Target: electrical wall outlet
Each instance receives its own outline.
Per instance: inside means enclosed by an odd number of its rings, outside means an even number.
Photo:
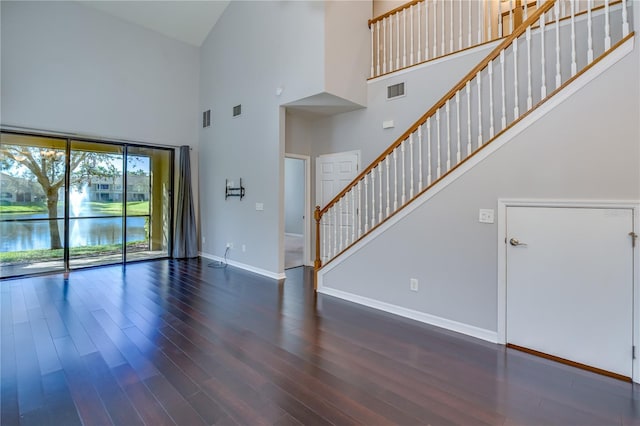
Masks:
[[[246,246],[244,243],[242,246],[242,252],[246,252]]]
[[[202,244],[205,244],[206,240],[206,237],[203,236],[202,239]]]
[[[417,292],[419,290],[419,286],[418,279],[414,278],[411,278],[410,281],[410,290],[413,291]]]
[[[255,209],[258,211],[263,211],[264,209],[264,204],[262,203],[256,203],[255,205]]]
[[[479,209],[479,222],[482,223],[493,224],[494,222],[494,210],[492,209]]]
[[[227,242],[226,247],[226,248],[231,249],[233,249],[233,243],[229,242]]]

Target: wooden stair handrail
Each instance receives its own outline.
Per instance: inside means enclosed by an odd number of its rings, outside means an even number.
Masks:
[[[488,55],[466,75],[432,107],[423,115],[406,131],[353,180],[325,206],[319,211],[317,219],[319,221],[326,212],[334,205],[362,179],[373,169],[397,148],[429,118],[435,114],[437,110],[445,106],[446,102],[453,98],[457,92],[463,89],[469,81],[470,81],[492,61],[499,57],[501,51],[505,50],[516,39],[525,33],[526,29],[538,20],[541,16],[552,8],[557,0],[547,0],[541,7],[508,36]]]
[[[383,14],[369,20],[368,21],[368,27],[371,28],[371,25],[375,24],[375,23],[395,14],[396,13],[409,8],[419,3],[427,1],[425,0],[413,0],[408,2],[393,9]]]

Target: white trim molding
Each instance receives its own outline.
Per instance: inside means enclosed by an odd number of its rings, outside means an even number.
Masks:
[[[484,329],[455,321],[422,312],[383,302],[358,295],[331,288],[319,286],[317,291],[319,293],[331,296],[397,315],[431,325],[470,336],[493,343],[497,343],[497,332]]]
[[[506,321],[507,299],[506,264],[507,248],[506,244],[507,232],[507,207],[545,207],[568,208],[612,208],[631,209],[633,213],[633,233],[640,234],[640,200],[601,200],[565,199],[561,200],[555,199],[498,199],[497,226],[498,230],[497,239],[497,333],[497,343],[506,344]],[[633,311],[632,315],[633,321],[633,345],[640,345],[640,295],[640,250],[635,247],[633,255]],[[640,356],[633,360],[632,369],[632,380],[640,384]]]
[[[231,266],[235,267],[254,273],[273,279],[278,280],[282,280],[286,278],[285,273],[278,273],[259,268],[246,264],[232,260],[226,259],[226,263]],[[201,257],[220,262],[225,262],[224,258],[211,254],[203,252],[199,252]]]

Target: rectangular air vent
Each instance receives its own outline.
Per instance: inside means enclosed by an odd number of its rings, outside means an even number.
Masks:
[[[241,110],[241,105],[237,105],[233,107],[233,117],[235,117],[240,116],[242,111]]]
[[[203,128],[210,127],[211,119],[210,121],[211,115],[211,110],[208,110],[203,112],[203,117],[202,126]]]
[[[406,95],[405,94],[405,86],[404,82],[396,84],[387,87],[387,99],[390,99],[402,96]]]

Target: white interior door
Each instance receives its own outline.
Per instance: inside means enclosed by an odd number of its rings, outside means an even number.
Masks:
[[[633,231],[633,209],[524,207],[507,207],[506,287],[507,295],[506,318],[506,338],[510,343],[628,377],[632,376],[633,315],[633,249],[629,232]]]
[[[318,156],[316,163],[316,204],[323,208],[358,175],[359,154],[356,152],[347,152]],[[330,214],[324,215],[321,226],[321,235],[333,237],[335,248],[338,239],[335,235],[349,235],[355,223],[357,212],[347,204],[345,205],[341,204]],[[326,253],[320,253],[323,263],[326,259]]]

